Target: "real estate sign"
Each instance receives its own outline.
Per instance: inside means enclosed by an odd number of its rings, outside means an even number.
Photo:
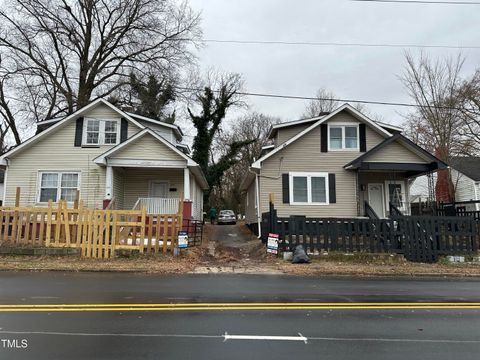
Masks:
[[[178,234],[178,248],[187,248],[188,246],[188,235],[187,231],[179,231]]]
[[[279,235],[277,234],[268,233],[267,244],[267,252],[270,253],[274,254],[278,254],[278,245]]]

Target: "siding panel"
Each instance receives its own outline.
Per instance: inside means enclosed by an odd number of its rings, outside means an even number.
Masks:
[[[357,151],[332,151],[325,153],[320,153],[320,127],[317,127],[284,149],[263,162],[261,171],[260,186],[260,196],[261,212],[268,212],[268,194],[273,191],[276,201],[275,205],[279,216],[299,215],[323,217],[346,217],[357,216],[357,180],[355,172],[345,170],[342,166],[363,154]],[[327,205],[291,205],[282,203],[282,188],[281,177],[282,173],[295,172],[321,172],[334,173],[336,177],[336,203]],[[367,151],[382,142],[385,138],[367,125],[366,132],[366,143]],[[341,112],[327,122],[330,123],[360,123],[357,119],[346,112]]]
[[[36,204],[37,194],[37,180],[39,171],[81,171],[81,180],[80,195],[86,206],[93,208],[101,208],[105,192],[105,168],[96,165],[92,160],[109,149],[110,145],[97,147],[83,148],[74,146],[75,130],[76,121],[72,120],[67,124],[49,133],[47,137],[40,140],[35,144],[14,155],[10,160],[7,183],[5,205],[13,205],[15,201],[15,190],[16,186],[21,186],[21,206],[32,206]],[[118,114],[103,104],[83,116],[93,118],[119,118]],[[129,122],[129,136],[139,131],[138,127]]]
[[[146,160],[177,160],[186,161],[185,159],[149,134],[146,134],[132,143],[128,144],[128,145],[112,155],[111,158],[143,159]]]
[[[426,161],[416,154],[397,142],[392,142],[385,147],[381,149],[377,152],[367,157],[366,161],[379,162],[387,162],[410,163],[426,163]]]
[[[289,127],[281,128],[278,129],[276,141],[277,141],[277,146],[288,140],[297,134],[313,124],[313,122],[311,123],[305,124],[301,124],[294,126]]]

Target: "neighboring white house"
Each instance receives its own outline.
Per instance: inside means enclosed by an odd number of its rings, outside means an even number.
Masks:
[[[0,157],[0,162],[6,169],[3,197],[4,205],[14,205],[16,186],[21,188],[21,206],[45,206],[50,198],[56,203],[59,199],[73,202],[78,189],[86,207],[101,208],[114,199],[114,206],[118,209],[130,209],[144,205],[150,213],[170,213],[177,210],[180,197],[184,196],[192,218],[201,219],[203,208],[203,191],[209,186],[198,164],[189,157],[187,146],[181,143],[184,134],[178,126],[126,112],[102,99],[98,99],[65,118],[49,120],[39,123],[39,127],[42,131]]]

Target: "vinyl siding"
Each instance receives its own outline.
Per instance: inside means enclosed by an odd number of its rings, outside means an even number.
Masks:
[[[152,180],[167,181],[169,188],[176,188],[176,191],[168,192],[167,197],[170,198],[179,198],[184,189],[183,187],[184,181],[184,169],[158,169],[136,168],[129,168],[125,170],[124,181],[124,207],[127,209],[132,209],[139,197],[148,197],[149,195],[150,183]]]
[[[320,127],[317,127],[285,148],[263,162],[260,174],[260,212],[268,212],[268,193],[275,193],[275,205],[279,216],[302,215],[313,217],[348,217],[357,216],[358,212],[357,199],[357,180],[355,172],[345,170],[342,166],[363,154],[356,151],[332,151],[325,153],[320,153]],[[336,177],[336,203],[327,205],[291,205],[282,203],[282,183],[281,174],[290,172],[319,172],[334,173]],[[366,134],[367,151],[382,142],[385,138],[367,125]],[[327,122],[328,124],[337,123],[360,123],[356,118],[344,111],[338,114]]]
[[[245,222],[248,224],[257,222],[257,217],[255,205],[255,199],[256,193],[255,188],[256,190],[255,180],[253,180],[249,186],[246,195],[245,202]]]
[[[279,128],[277,131],[276,144],[277,146],[288,140],[305,129],[313,124],[313,121],[312,123],[304,124],[299,124],[299,125],[282,128]]]
[[[193,202],[192,207],[192,215],[193,219],[198,220],[202,220],[203,216],[203,191],[195,178],[192,173],[190,173],[191,187],[191,197]]]
[[[452,181],[456,189],[455,196],[455,201],[465,201],[476,200],[475,191],[475,181],[467,176],[453,169],[452,169],[451,173]],[[474,210],[475,205],[472,205],[470,210]]]
[[[185,161],[186,166],[186,160],[174,151],[158,140],[148,133],[108,157],[115,159],[121,158],[130,159],[157,160],[176,160]]]
[[[404,146],[397,142],[392,142],[372,155],[367,157],[365,161],[376,162],[384,162],[407,163],[427,163],[425,160]]]
[[[124,173],[123,169],[113,168],[113,195],[115,198],[115,208],[118,209],[124,209]]]
[[[168,141],[174,144],[176,143],[176,140],[173,133],[173,129],[165,127],[151,122],[138,120],[139,124],[140,123],[144,126],[149,128],[153,130],[164,138]]]
[[[54,130],[34,144],[13,155],[9,160],[8,174],[5,203],[12,206],[15,201],[15,190],[16,186],[21,186],[21,194],[20,205],[25,206],[34,206],[37,201],[37,181],[39,171],[77,171],[81,173],[80,180],[80,196],[86,206],[92,208],[101,208],[103,199],[105,195],[105,169],[93,163],[93,159],[112,147],[108,145],[106,146],[83,148],[74,146],[75,131],[76,123],[74,119]],[[92,118],[119,118],[118,114],[106,106],[100,105],[84,116]],[[129,122],[129,136],[139,131],[138,127]]]

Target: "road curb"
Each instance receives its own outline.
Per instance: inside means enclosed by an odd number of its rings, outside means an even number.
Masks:
[[[276,273],[272,271],[258,272],[225,271],[217,272],[196,272],[194,270],[181,273],[181,275],[217,275],[234,275],[257,276],[280,276],[318,278],[339,278],[346,277],[359,279],[362,278],[417,278],[453,279],[480,278],[480,274],[461,274],[439,273],[396,274],[383,273],[361,274],[353,272],[340,273],[330,272],[307,274],[296,274],[285,272]],[[126,270],[102,269],[75,269],[41,268],[19,269],[14,268],[10,269],[1,268],[0,272],[62,272],[77,273],[81,272],[88,273],[131,273],[155,275],[180,275],[178,272],[158,272],[146,270],[124,269]]]

